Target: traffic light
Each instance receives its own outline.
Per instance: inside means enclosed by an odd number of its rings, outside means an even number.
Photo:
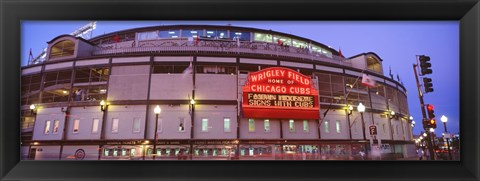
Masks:
[[[432,79],[430,78],[425,77],[424,79],[423,77],[424,87],[426,93],[431,92],[433,92],[434,91],[433,86]]]
[[[421,70],[422,75],[425,75],[433,73],[432,69],[431,68],[431,63],[429,63],[430,59],[430,57],[423,55],[422,54],[419,58]]]
[[[429,126],[428,121],[424,119],[422,122],[423,126],[424,129],[429,128]]]
[[[437,127],[436,124],[436,120],[434,119],[430,119],[428,125],[429,123],[429,128],[436,128]]]
[[[435,118],[434,111],[434,106],[430,104],[428,104],[426,105],[427,109],[429,118],[431,119]]]

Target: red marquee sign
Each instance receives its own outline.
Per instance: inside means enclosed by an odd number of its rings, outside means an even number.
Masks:
[[[248,79],[244,86],[242,87],[243,93],[242,103],[243,115],[247,118],[267,118],[290,119],[319,119],[318,91],[314,88],[310,77],[303,75],[296,71],[290,69],[279,67],[273,67],[249,74]]]

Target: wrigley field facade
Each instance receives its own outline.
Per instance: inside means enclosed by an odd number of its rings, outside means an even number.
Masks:
[[[242,27],[202,25],[175,25],[138,28],[109,33],[88,40],[68,35],[61,35],[49,41],[45,61],[22,67],[21,98],[22,121],[21,159],[26,160],[230,160],[361,160],[361,151],[366,153],[368,159],[396,159],[416,156],[406,92],[402,84],[390,77],[384,76],[381,57],[372,52],[362,53],[349,58],[321,43],[294,35],[268,30]],[[364,75],[375,81],[375,85],[368,87],[361,83]],[[377,135],[370,135],[370,128],[374,124]],[[365,112],[359,112],[357,108],[360,104],[365,107]]]

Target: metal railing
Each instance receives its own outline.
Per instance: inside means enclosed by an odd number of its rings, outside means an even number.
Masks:
[[[351,60],[334,55],[321,53],[309,50],[308,48],[301,48],[290,46],[279,45],[271,43],[259,42],[239,42],[231,40],[217,40],[203,39],[196,41],[189,41],[186,39],[159,39],[155,40],[151,40],[135,42],[136,41],[121,42],[112,44],[100,45],[96,46],[92,55],[107,55],[111,54],[115,55],[122,54],[147,53],[169,53],[220,54],[245,55],[259,55],[269,57],[280,57],[297,58],[314,61],[324,62],[346,66],[352,66]]]

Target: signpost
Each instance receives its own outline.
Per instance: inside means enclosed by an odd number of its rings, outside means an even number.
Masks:
[[[377,126],[372,124],[372,125],[369,126],[370,139],[371,153],[372,157],[379,157],[377,158],[381,159],[381,150],[380,145],[382,145],[381,143],[381,139],[377,137]],[[376,145],[374,142],[374,141],[376,138],[378,142]]]
[[[375,125],[371,125],[370,127],[369,125],[370,135],[376,136],[377,134],[377,127]]]

